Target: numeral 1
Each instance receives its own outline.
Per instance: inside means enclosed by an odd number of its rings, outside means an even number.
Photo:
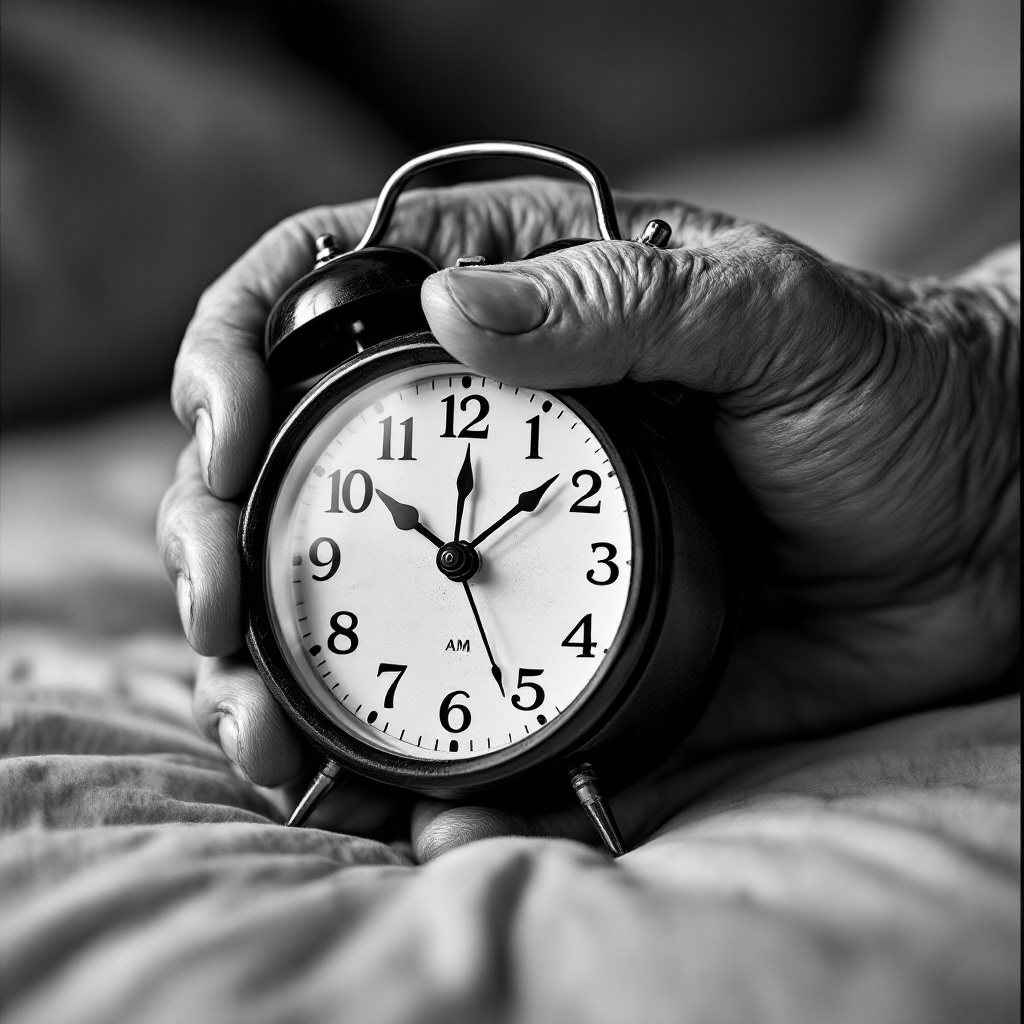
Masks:
[[[325,511],[332,513],[341,513],[340,502],[341,480],[341,470],[337,470],[330,474],[331,486],[331,500],[329,509]]]
[[[412,453],[413,433],[413,417],[399,423],[404,432],[403,441],[403,454],[398,461],[416,461]],[[392,417],[388,416],[380,422],[383,428],[382,454],[377,461],[389,461],[393,460],[391,453]]]
[[[530,427],[530,452],[525,459],[541,459],[542,457],[539,453],[539,439],[540,417],[538,414],[526,421]]]

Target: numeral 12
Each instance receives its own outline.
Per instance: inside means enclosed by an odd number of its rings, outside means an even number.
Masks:
[[[440,436],[446,438],[476,438],[487,439],[490,426],[477,427],[487,416],[489,412],[489,402],[481,395],[471,394],[461,400],[460,409],[465,412],[470,403],[475,403],[477,407],[476,416],[456,434],[454,429],[455,423],[455,396],[449,396],[441,400],[446,407],[445,420],[445,430]]]

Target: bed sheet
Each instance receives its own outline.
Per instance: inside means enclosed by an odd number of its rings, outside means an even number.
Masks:
[[[192,658],[174,628],[174,594],[161,579],[151,539],[155,506],[183,436],[164,411],[144,406],[86,427],[16,435],[3,441],[0,666],[3,747],[0,769],[0,935],[4,1014],[11,1024],[178,1022],[491,1021],[781,1021],[1011,1021],[1019,1018],[1019,697],[914,715],[822,741],[751,751],[664,774],[643,808],[650,838],[617,862],[580,843],[534,839],[492,838],[415,866],[400,847],[314,829],[286,830],[276,800],[242,780],[216,746],[198,734],[191,719]]]

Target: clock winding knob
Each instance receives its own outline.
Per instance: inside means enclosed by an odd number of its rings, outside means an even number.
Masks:
[[[317,237],[315,244],[317,249],[315,267],[319,268],[342,253],[341,249],[337,243],[337,239],[331,234],[325,234]]]
[[[664,248],[672,234],[671,226],[661,219],[652,219],[645,227],[643,231],[636,240],[653,247]]]

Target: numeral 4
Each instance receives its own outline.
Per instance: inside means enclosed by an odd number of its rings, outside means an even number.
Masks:
[[[597,643],[592,640],[592,614],[588,613],[581,619],[562,642],[561,646],[569,648],[580,648],[580,653],[576,657],[585,658],[594,658],[593,649],[597,647]],[[573,637],[582,630],[582,639],[574,642]]]

